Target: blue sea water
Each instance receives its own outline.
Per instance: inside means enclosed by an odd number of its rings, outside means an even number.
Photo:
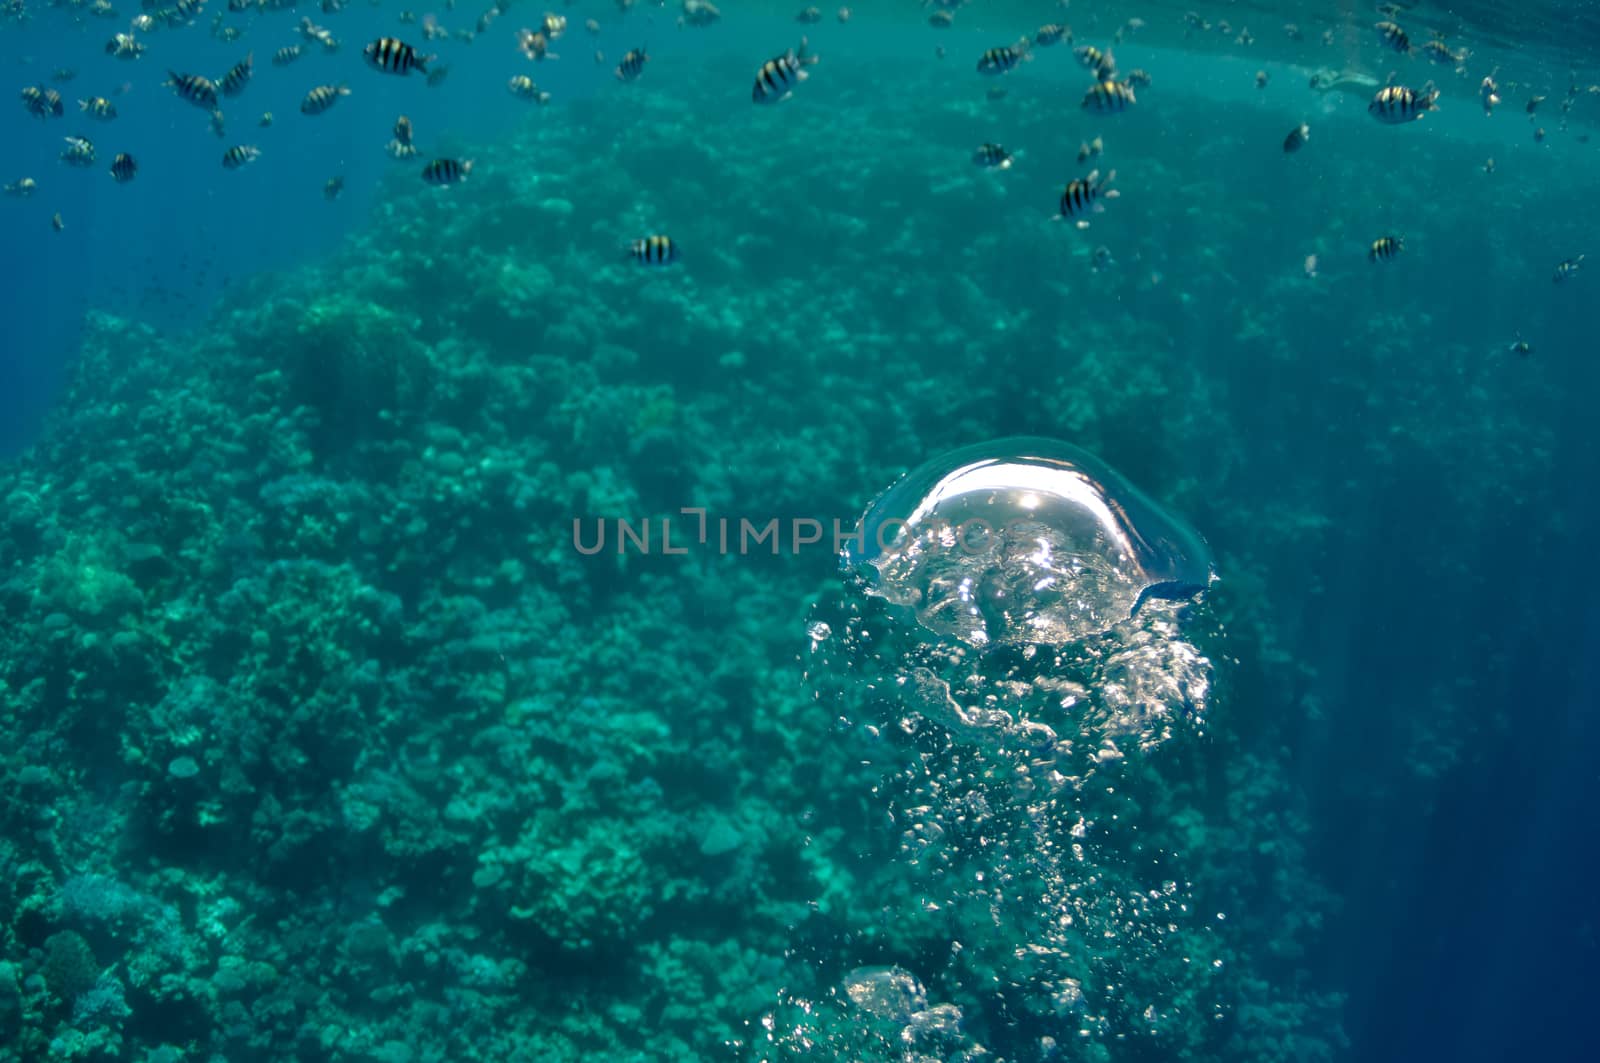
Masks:
[[[475,40],[431,43],[451,72],[438,87],[366,69],[359,49],[381,33],[422,42],[395,2],[224,15],[242,39],[215,39],[216,0],[191,25],[152,32],[131,64],[102,53],[128,21],[30,1],[0,25],[8,93],[74,67],[62,120],[0,105],[0,183],[37,178],[31,199],[0,198],[6,253],[0,419],[5,498],[6,904],[0,911],[0,1051],[16,1058],[505,1058],[755,1058],[1000,1058],[1478,1060],[1591,1058],[1586,1006],[1600,975],[1594,907],[1599,630],[1586,565],[1599,531],[1593,259],[1558,283],[1555,266],[1594,249],[1600,70],[1579,43],[1593,6],[1526,15],[1528,29],[1407,3],[1392,17],[1472,51],[1461,72],[1385,51],[1371,4],[1325,10],[1213,4],[1195,30],[1173,6],[967,3],[941,31],[909,0],[799,27],[787,6],[728,4],[715,26],[677,27],[677,6],[573,2],[557,59],[528,63],[514,37],[544,9],[516,3]],[[931,644],[856,600],[831,613],[832,567],[639,560],[605,569],[562,554],[567,519],[707,504],[696,487],[763,519],[810,505],[854,519],[897,474],[960,446],[1044,434],[1087,449],[1208,537],[1221,579],[1193,609],[1158,615],[1126,655],[1097,648],[1054,667]],[[975,668],[993,705],[1027,715],[1076,682],[1086,724],[1071,758],[1138,734],[1125,783],[1104,763],[1042,805],[993,783],[973,760],[1051,785],[1009,731],[975,753],[927,697]],[[975,73],[977,55],[1055,19],[1153,77],[1132,114],[1087,121],[1078,103],[1087,77],[1062,44],[996,80]],[[479,366],[410,420],[327,397],[406,388],[329,354],[349,347]],[[1403,128],[1371,121],[1367,91],[1312,91],[1308,74],[1325,67],[1442,85],[1441,110]],[[187,410],[162,356],[255,436],[166,465],[147,456],[183,430],[158,409]],[[205,115],[160,86],[167,69],[218,74],[253,50],[256,76],[215,138]],[[413,119],[425,154],[476,159],[472,181],[436,191],[382,151],[397,113]],[[806,32],[821,60],[792,100],[751,118],[751,76]],[[1122,193],[1082,231],[1049,220],[1064,182],[1100,166]],[[628,273],[620,248],[656,223],[670,225],[684,262],[659,276]],[[558,399],[500,411],[492,372],[525,362]],[[272,67],[305,16],[336,33],[342,49]],[[1021,154],[1007,173],[977,173],[971,149],[995,137]],[[471,473],[521,456],[516,487],[475,496]],[[309,86],[347,82],[354,92],[321,117],[298,113]],[[80,171],[56,161],[65,135],[91,136],[100,161]],[[644,44],[652,59],[636,86],[611,76],[622,51]],[[87,94],[112,96],[120,117],[101,126],[74,113]],[[245,382],[278,372],[293,382],[264,412]],[[1406,237],[1395,263],[1369,263],[1366,246],[1385,233]],[[542,109],[506,93],[517,72],[553,95]],[[1070,860],[1075,816],[1094,823],[1083,873]],[[228,172],[219,159],[236,142],[262,148],[257,164]],[[124,149],[141,163],[127,186],[106,171]],[[461,5],[432,12],[453,29],[481,13]],[[1278,147],[1301,120],[1312,137],[1294,156]],[[1505,98],[1489,116],[1477,99],[1485,75]],[[1077,145],[1099,133],[1106,155],[1077,164]],[[1210,962],[1237,982],[1186,981]]]

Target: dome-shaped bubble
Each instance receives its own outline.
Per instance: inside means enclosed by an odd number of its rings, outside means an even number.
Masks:
[[[869,505],[843,558],[851,566],[868,566],[868,592],[912,609],[922,626],[974,646],[1005,644],[1063,644],[1095,635],[1129,618],[1150,598],[1191,598],[1206,588],[1214,577],[1210,551],[1201,536],[1091,454],[1065,443],[1039,437],[1014,437],[959,449],[934,458],[907,474]]]

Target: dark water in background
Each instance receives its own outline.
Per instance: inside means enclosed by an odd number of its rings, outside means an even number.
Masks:
[[[1013,265],[1016,290],[1082,303],[1056,314],[1140,323],[1208,369],[1215,392],[1164,397],[1190,414],[1216,400],[1236,433],[1214,457],[1185,455],[1176,474],[1157,442],[1142,452],[1132,429],[1115,463],[1138,482],[1199,479],[1186,515],[1210,535],[1309,510],[1325,522],[1256,559],[1271,582],[1253,590],[1273,601],[1283,631],[1278,649],[1304,666],[1300,703],[1316,706],[1283,737],[1303,799],[1307,864],[1338,899],[1312,952],[1298,960],[1318,984],[1349,994],[1343,1018],[1353,1060],[1587,1058],[1596,1046],[1585,1015],[1600,974],[1600,930],[1594,919],[1600,634],[1588,570],[1599,529],[1594,275],[1553,286],[1554,263],[1596,247],[1591,197],[1600,173],[1600,144],[1578,141],[1600,111],[1600,97],[1580,95],[1565,132],[1556,111],[1574,65],[1580,85],[1600,80],[1593,54],[1550,52],[1566,7],[1524,15],[1532,40],[1520,51],[1514,15],[1451,39],[1479,49],[1462,80],[1439,68],[1446,108],[1412,130],[1378,128],[1355,98],[1303,90],[1304,62],[1278,26],[1307,15],[1257,4],[1259,54],[1210,37],[1185,42],[1174,10],[1129,8],[1102,15],[1081,0],[1062,16],[1092,40],[1136,14],[1151,23],[1150,42],[1117,48],[1125,66],[1147,66],[1156,78],[1147,105],[1183,111],[1181,127],[1119,129],[1117,151],[1170,158],[1159,221],[1144,222],[1132,191],[1115,204],[1122,269],[1163,279],[1110,293],[1075,275],[1053,295],[1025,263]],[[735,19],[699,35],[671,29],[671,15],[574,4],[561,62],[526,67],[509,38],[535,14],[515,8],[470,48],[444,43],[451,78],[434,91],[417,79],[376,84],[358,64],[361,43],[396,26],[392,5],[325,16],[311,9],[254,16],[247,39],[226,45],[207,36],[211,10],[194,26],[150,35],[147,57],[127,65],[99,53],[117,23],[42,9],[28,25],[0,24],[0,65],[16,88],[73,65],[66,120],[39,123],[13,104],[0,109],[1,183],[32,174],[41,184],[32,200],[0,199],[7,260],[0,300],[7,335],[0,381],[0,449],[26,447],[55,399],[91,308],[146,321],[171,337],[202,327],[225,286],[320,260],[376,223],[374,210],[406,180],[381,150],[396,112],[410,114],[428,145],[468,153],[615,91],[578,23],[594,14],[608,59],[637,42],[652,46],[651,79],[741,69],[795,32],[782,11]],[[896,91],[894,76],[873,76],[945,44],[954,64],[1057,13],[1047,5],[973,6],[937,36],[908,3],[812,30],[829,65],[847,107]],[[229,112],[229,139],[212,138],[204,115],[158,86],[163,66],[218,72],[253,48],[256,82]],[[1238,320],[1207,315],[1207,264],[1259,298],[1261,328],[1293,331],[1294,359],[1260,358]],[[276,71],[268,59],[304,13],[338,33],[345,49]],[[1370,5],[1348,5],[1336,49],[1381,76],[1389,61],[1372,38]],[[1408,233],[1405,272],[1376,273],[1344,251],[1388,230]],[[1486,122],[1473,99],[1477,80],[1500,60],[1519,87]],[[75,99],[132,81],[110,126],[76,120]],[[349,79],[357,93],[317,119],[297,113],[305,87]],[[1243,160],[1303,117],[1314,129],[1303,157]],[[504,92],[505,76],[527,69],[558,102],[537,114]],[[1067,158],[1087,126],[1076,120],[1077,79],[1062,77],[1063,143],[1041,151]],[[993,421],[1041,432],[1052,422],[1020,389]],[[65,133],[94,138],[98,165],[78,172],[54,161]],[[224,146],[259,143],[262,162],[234,174],[217,165]],[[1535,145],[1523,106],[1530,91],[1544,92],[1548,143]],[[104,171],[119,149],[140,158],[139,179],[119,188]],[[1316,248],[1321,285],[1306,297],[1298,263]],[[1321,159],[1336,172],[1313,180],[1281,165]],[[1013,218],[1017,199],[993,198],[998,227]],[[344,197],[324,202],[322,182],[343,174]],[[1265,99],[1249,83],[1258,66],[1274,77]],[[1574,36],[1581,39],[1594,5],[1575,5]],[[1525,361],[1504,350],[1518,336],[1535,346]],[[732,75],[729,108],[742,105],[744,74]],[[1396,421],[1406,391],[1417,396],[1409,423]],[[1238,215],[1224,244],[1211,218]],[[1128,416],[1158,422],[1171,411],[1142,407]],[[1481,433],[1485,468],[1464,459]],[[1384,398],[1357,406],[1362,379]],[[914,198],[927,189],[899,186],[883,195]],[[1242,18],[1229,4],[1206,18]],[[893,235],[893,216],[867,219]],[[824,292],[851,279],[816,278]]]

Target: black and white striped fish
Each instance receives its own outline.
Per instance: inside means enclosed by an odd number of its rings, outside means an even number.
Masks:
[[[223,96],[231,98],[240,95],[253,76],[253,51],[228,71],[222,78],[218,86]]]
[[[789,99],[796,84],[809,76],[804,68],[817,63],[818,57],[807,53],[808,40],[803,37],[798,47],[765,62],[757,71],[751,99],[758,104],[781,102]]]
[[[1403,238],[1391,235],[1386,235],[1373,241],[1369,248],[1368,256],[1370,262],[1391,261],[1404,250],[1404,242]]]
[[[474,164],[472,160],[457,160],[453,158],[440,158],[429,162],[422,171],[423,180],[429,184],[437,186],[451,185],[468,179]]]
[[[1427,42],[1422,48],[1423,56],[1436,63],[1454,66],[1461,64],[1469,57],[1470,51],[1464,48],[1459,50],[1452,49],[1442,38],[1435,37]]]
[[[1305,145],[1309,138],[1309,124],[1303,122],[1288,133],[1283,142],[1283,153],[1296,153]]]
[[[999,144],[987,142],[978,147],[973,154],[973,162],[980,167],[987,168],[1008,169],[1013,164],[1014,155]]]
[[[1058,219],[1074,219],[1078,228],[1087,228],[1088,224],[1083,215],[1102,212],[1104,207],[1100,200],[1118,197],[1119,193],[1106,187],[1116,178],[1115,170],[1102,177],[1097,169],[1084,178],[1074,179],[1068,183],[1060,199]]]
[[[132,156],[126,153],[119,153],[115,157],[109,171],[117,183],[127,183],[133,179],[137,171],[137,162]]]
[[[298,60],[303,55],[303,46],[299,44],[282,47],[274,55],[271,63],[275,66],[284,67]]]
[[[427,63],[436,57],[421,55],[410,45],[395,38],[383,37],[368,44],[363,53],[368,64],[379,71],[399,75],[407,75],[414,69],[427,73]]]
[[[626,53],[617,67],[615,73],[617,79],[626,82],[634,81],[642,75],[644,65],[648,60],[645,47],[639,47]]]
[[[1085,109],[1101,114],[1119,113],[1127,110],[1137,102],[1134,90],[1124,83],[1110,80],[1097,81],[1085,94],[1081,106]]]
[[[1563,261],[1555,268],[1553,279],[1554,283],[1561,283],[1573,277],[1580,269],[1585,256],[1581,254]]]
[[[1064,40],[1071,41],[1071,33],[1069,28],[1063,25],[1051,23],[1041,26],[1037,31],[1033,41],[1040,46],[1052,46]]]
[[[677,258],[676,246],[670,236],[662,235],[652,235],[631,241],[629,252],[633,260],[641,265],[652,266],[663,266],[673,264]]]
[[[1379,121],[1388,124],[1402,124],[1420,119],[1428,111],[1438,109],[1436,102],[1439,92],[1430,80],[1420,91],[1398,85],[1389,85],[1378,90],[1369,104],[1369,113]]]
[[[310,90],[302,102],[300,109],[303,114],[316,115],[324,113],[334,105],[340,97],[350,95],[350,90],[345,86],[320,85]]]
[[[1412,51],[1408,35],[1404,29],[1392,21],[1380,21],[1374,25],[1385,44],[1393,50],[1402,54],[1408,54]]]
[[[69,136],[64,138],[68,146],[59,156],[61,160],[69,165],[82,168],[93,165],[95,158],[95,149],[93,143],[86,138]]]
[[[111,121],[117,117],[117,110],[110,100],[103,97],[92,97],[85,99],[79,100],[80,110],[85,116],[98,121]]]
[[[41,118],[60,117],[65,113],[61,95],[57,90],[41,86],[28,86],[21,91],[20,95],[25,107],[31,115]]]
[[[1025,37],[1012,45],[990,48],[980,56],[976,68],[978,73],[992,76],[1009,72],[1024,62],[1032,59],[1029,40]]]
[[[218,101],[217,86],[209,79],[199,74],[180,74],[169,70],[169,80],[163,84],[173,88],[177,95],[194,105],[208,111],[216,109]]]
[[[1109,50],[1103,52],[1090,44],[1074,48],[1074,54],[1080,65],[1094,72],[1098,81],[1112,80],[1115,76],[1115,59]]]
[[[525,74],[512,76],[508,82],[508,90],[514,95],[520,98],[534,101],[542,105],[548,103],[551,98],[551,94],[540,89],[530,76]]]
[[[223,167],[230,170],[237,170],[259,158],[261,153],[259,149],[252,145],[236,145],[227,149],[222,158]]]
[[[137,59],[145,50],[145,46],[136,40],[132,34],[117,33],[107,43],[105,47],[105,53],[119,59],[130,60]]]

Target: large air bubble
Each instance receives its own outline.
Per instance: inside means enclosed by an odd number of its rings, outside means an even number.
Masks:
[[[1213,577],[1211,554],[1203,538],[1091,454],[1057,440],[1017,437],[960,449],[930,460],[902,478],[867,508],[845,560],[872,569],[869,592],[914,610],[921,625],[974,646],[1005,644],[1063,644],[1094,635],[1133,617],[1149,598],[1189,598],[1206,589]]]

